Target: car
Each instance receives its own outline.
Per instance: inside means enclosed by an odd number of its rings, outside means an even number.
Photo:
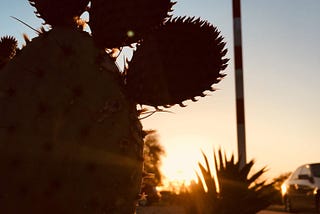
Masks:
[[[320,214],[320,163],[313,163],[309,164],[305,164],[297,168],[288,178],[281,186],[282,199],[285,207],[285,211],[289,212],[293,212],[299,210],[313,210]]]

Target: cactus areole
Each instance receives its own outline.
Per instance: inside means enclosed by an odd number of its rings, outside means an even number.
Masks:
[[[5,36],[0,39],[0,212],[8,214],[26,213],[39,214],[84,214],[134,214],[141,183],[143,167],[143,133],[136,104],[145,104],[156,107],[161,106],[169,107],[188,99],[195,101],[195,96],[204,96],[203,91],[212,90],[211,85],[219,82],[224,75],[219,72],[225,69],[227,60],[223,58],[226,53],[222,39],[214,26],[199,20],[181,18],[173,20],[168,14],[174,4],[167,0],[157,0],[159,7],[153,11],[147,0],[139,0],[137,5],[127,4],[130,0],[117,1],[92,0],[90,14],[93,18],[89,23],[93,28],[92,34],[85,32],[78,25],[78,16],[85,10],[89,0],[29,0],[30,4],[36,8],[37,15],[53,27],[48,31],[40,31],[39,36],[28,42],[22,49],[18,49],[16,41],[13,37]],[[116,48],[129,42],[138,42],[139,54],[122,74],[113,60],[106,52],[105,48]],[[208,53],[207,57],[186,54],[174,56],[175,51],[185,50],[185,44],[195,48],[197,38],[200,42],[204,53]],[[160,41],[159,38],[151,39],[158,31],[163,33],[160,44],[176,43],[170,48],[154,49],[157,45],[151,41]],[[173,37],[189,37],[184,33],[189,31],[192,38],[186,38],[188,45]],[[137,31],[134,37],[126,38],[126,32]],[[185,58],[188,65],[178,69]],[[177,60],[180,64],[176,67],[170,60]],[[115,21],[109,22],[111,16],[115,17]],[[147,15],[143,15],[140,11],[148,11]],[[104,15],[103,10],[108,11],[108,16]],[[189,60],[190,57],[203,60]],[[126,5],[133,7],[125,10]],[[136,8],[139,13],[132,13]],[[157,82],[155,76],[162,80]],[[149,56],[148,60],[143,59]]]

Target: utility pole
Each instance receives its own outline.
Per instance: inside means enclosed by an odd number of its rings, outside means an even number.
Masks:
[[[243,73],[243,66],[242,49],[241,14],[241,3],[240,5],[241,0],[233,0],[233,22],[234,44],[234,54],[235,74],[235,78],[236,100],[237,130],[238,148],[238,155],[241,169],[246,163],[246,146],[245,123],[244,99]]]

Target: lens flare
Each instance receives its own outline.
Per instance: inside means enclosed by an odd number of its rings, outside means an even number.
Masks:
[[[134,31],[130,30],[127,32],[127,36],[130,38],[134,37],[135,34]]]

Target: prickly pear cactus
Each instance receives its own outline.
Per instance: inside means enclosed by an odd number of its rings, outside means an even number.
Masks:
[[[174,4],[168,0],[156,0],[153,11],[148,0],[137,0],[135,5],[129,0],[91,0],[90,23],[92,34],[83,31],[78,16],[87,9],[89,0],[28,0],[37,10],[36,14],[53,27],[48,32],[39,30],[39,36],[30,41],[21,50],[17,48],[17,41],[8,35],[0,39],[0,212],[8,214],[24,213],[41,214],[45,213],[50,214],[88,213],[93,214],[130,214],[134,213],[141,183],[143,160],[143,133],[136,104],[168,107],[175,104],[179,104],[188,99],[195,101],[195,96],[204,96],[203,91],[211,90],[211,85],[219,82],[224,75],[220,73],[226,66],[224,43],[215,27],[199,19],[187,18],[171,19],[169,13]],[[122,74],[114,62],[104,49],[120,48],[133,42],[138,44],[137,55]],[[185,53],[187,44],[196,49],[197,39],[206,56],[192,56]]]
[[[142,139],[141,126],[138,120],[134,105],[129,103],[123,92],[118,72],[116,67],[111,60],[105,59],[105,67],[101,67],[97,63],[100,53],[95,47],[88,34],[71,29],[57,27],[49,32],[41,35],[28,44],[15,59],[0,72],[0,84],[1,128],[0,133],[1,145],[0,210],[5,213],[24,213],[27,209],[36,213],[128,213],[133,212],[133,203],[139,191],[139,185],[141,177],[142,157]]]

